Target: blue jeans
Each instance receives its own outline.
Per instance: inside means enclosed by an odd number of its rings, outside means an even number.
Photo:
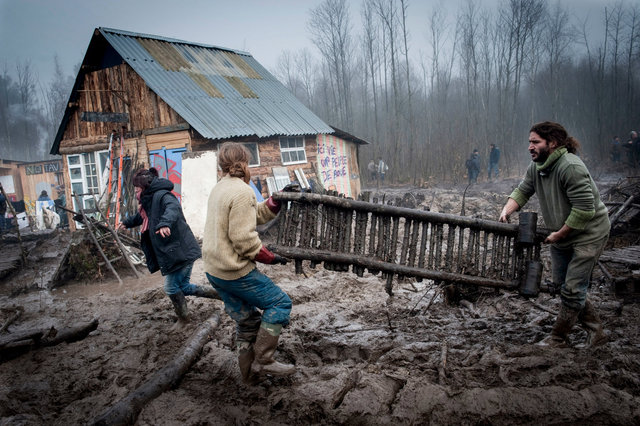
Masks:
[[[193,265],[193,261],[182,268],[172,273],[165,275],[164,291],[168,296],[182,292],[185,296],[194,294],[194,291],[197,286],[190,283],[190,279]]]
[[[563,304],[575,310],[580,310],[584,307],[592,271],[599,257],[603,250],[609,236],[592,243],[571,246],[567,248],[559,248],[551,245],[550,250],[552,265],[552,278],[554,283],[560,286],[561,299]]]
[[[491,179],[493,174],[495,178],[497,178],[499,174],[498,163],[490,163],[488,169],[488,178]]]
[[[236,280],[224,280],[206,273],[208,280],[221,297],[225,305],[225,310],[237,325],[237,340],[254,341],[261,321],[272,324],[288,325],[292,304],[288,295],[282,290],[269,278],[254,268],[250,273]],[[257,308],[263,311],[261,316]]]

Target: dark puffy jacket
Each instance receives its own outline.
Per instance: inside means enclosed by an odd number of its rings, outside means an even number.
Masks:
[[[141,198],[141,203],[149,219],[149,229],[141,235],[141,248],[145,255],[148,269],[152,273],[158,270],[164,275],[174,272],[201,257],[201,249],[185,219],[179,202],[175,196],[170,192],[173,188],[173,183],[166,179],[156,177],[143,192]],[[139,226],[144,222],[139,212],[134,216],[130,217],[122,222],[128,228]],[[170,227],[171,233],[170,237],[163,238],[155,232],[163,227]]]

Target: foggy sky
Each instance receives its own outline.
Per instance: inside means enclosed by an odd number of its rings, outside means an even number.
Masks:
[[[81,62],[95,27],[105,27],[141,33],[145,33],[247,51],[268,69],[273,70],[283,50],[297,51],[306,46],[315,54],[308,32],[309,10],[318,6],[323,0],[58,0],[0,0],[0,68],[6,65],[10,75],[15,76],[16,61],[29,60],[37,73],[42,84],[46,84],[52,79],[54,54],[58,54],[64,73],[71,74],[75,66]],[[451,22],[457,10],[466,0],[441,1],[425,0],[409,0],[409,29],[411,36],[411,48],[415,54],[426,49],[426,24],[432,8],[446,6]],[[618,0],[559,0],[580,20],[589,19],[595,32],[603,31],[598,27],[604,6],[613,4]],[[349,1],[354,29],[360,29],[360,0]],[[501,0],[476,0],[479,6],[493,7]]]

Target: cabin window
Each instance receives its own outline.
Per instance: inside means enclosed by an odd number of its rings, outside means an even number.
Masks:
[[[304,137],[282,137],[280,140],[280,147],[282,163],[283,165],[307,163],[305,149],[305,144]]]
[[[103,176],[108,173],[107,163],[108,155],[108,151],[101,151],[70,155],[67,156],[67,160],[69,173],[69,179],[72,193],[78,195],[82,201],[83,207],[89,209],[94,207],[94,194],[98,199],[106,186],[106,181]],[[74,198],[74,209],[78,208]]]
[[[249,151],[250,155],[249,162],[249,166],[251,167],[255,167],[260,166],[260,160],[259,155],[258,144],[256,143],[243,143],[244,147]]]

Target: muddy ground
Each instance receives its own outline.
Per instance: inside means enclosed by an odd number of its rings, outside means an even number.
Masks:
[[[389,297],[379,276],[334,272],[321,268],[312,269],[304,262],[305,275],[295,275],[293,265],[258,266],[290,295],[294,303],[290,326],[284,330],[276,358],[296,365],[297,373],[289,378],[268,378],[255,387],[241,384],[233,348],[233,325],[220,302],[189,297],[189,307],[193,321],[185,331],[170,331],[175,318],[169,299],[162,292],[162,276],[146,274],[141,280],[126,276],[122,285],[107,275],[102,281],[71,282],[51,290],[34,288],[20,292],[34,276],[16,274],[0,283],[0,324],[7,319],[16,305],[24,308],[24,313],[8,330],[13,333],[32,328],[68,325],[98,317],[99,327],[82,341],[39,349],[0,364],[0,425],[86,424],[169,362],[202,321],[219,312],[221,322],[197,361],[176,387],[162,394],[145,407],[138,417],[137,425],[278,424],[640,424],[640,306],[616,298],[611,287],[595,273],[590,295],[601,314],[611,342],[596,349],[552,349],[535,346],[551,329],[560,300],[544,293],[532,301],[507,291],[486,290],[470,295],[471,303],[446,304],[441,289],[429,281],[394,281],[394,297]],[[466,214],[496,219],[514,180],[495,184],[482,183],[467,191]],[[460,214],[463,186],[444,189],[420,189],[432,210]],[[201,260],[194,267],[193,282],[205,283]],[[585,333],[576,328],[570,339],[575,345],[584,341]],[[384,191],[390,197],[407,191],[407,187]]]

